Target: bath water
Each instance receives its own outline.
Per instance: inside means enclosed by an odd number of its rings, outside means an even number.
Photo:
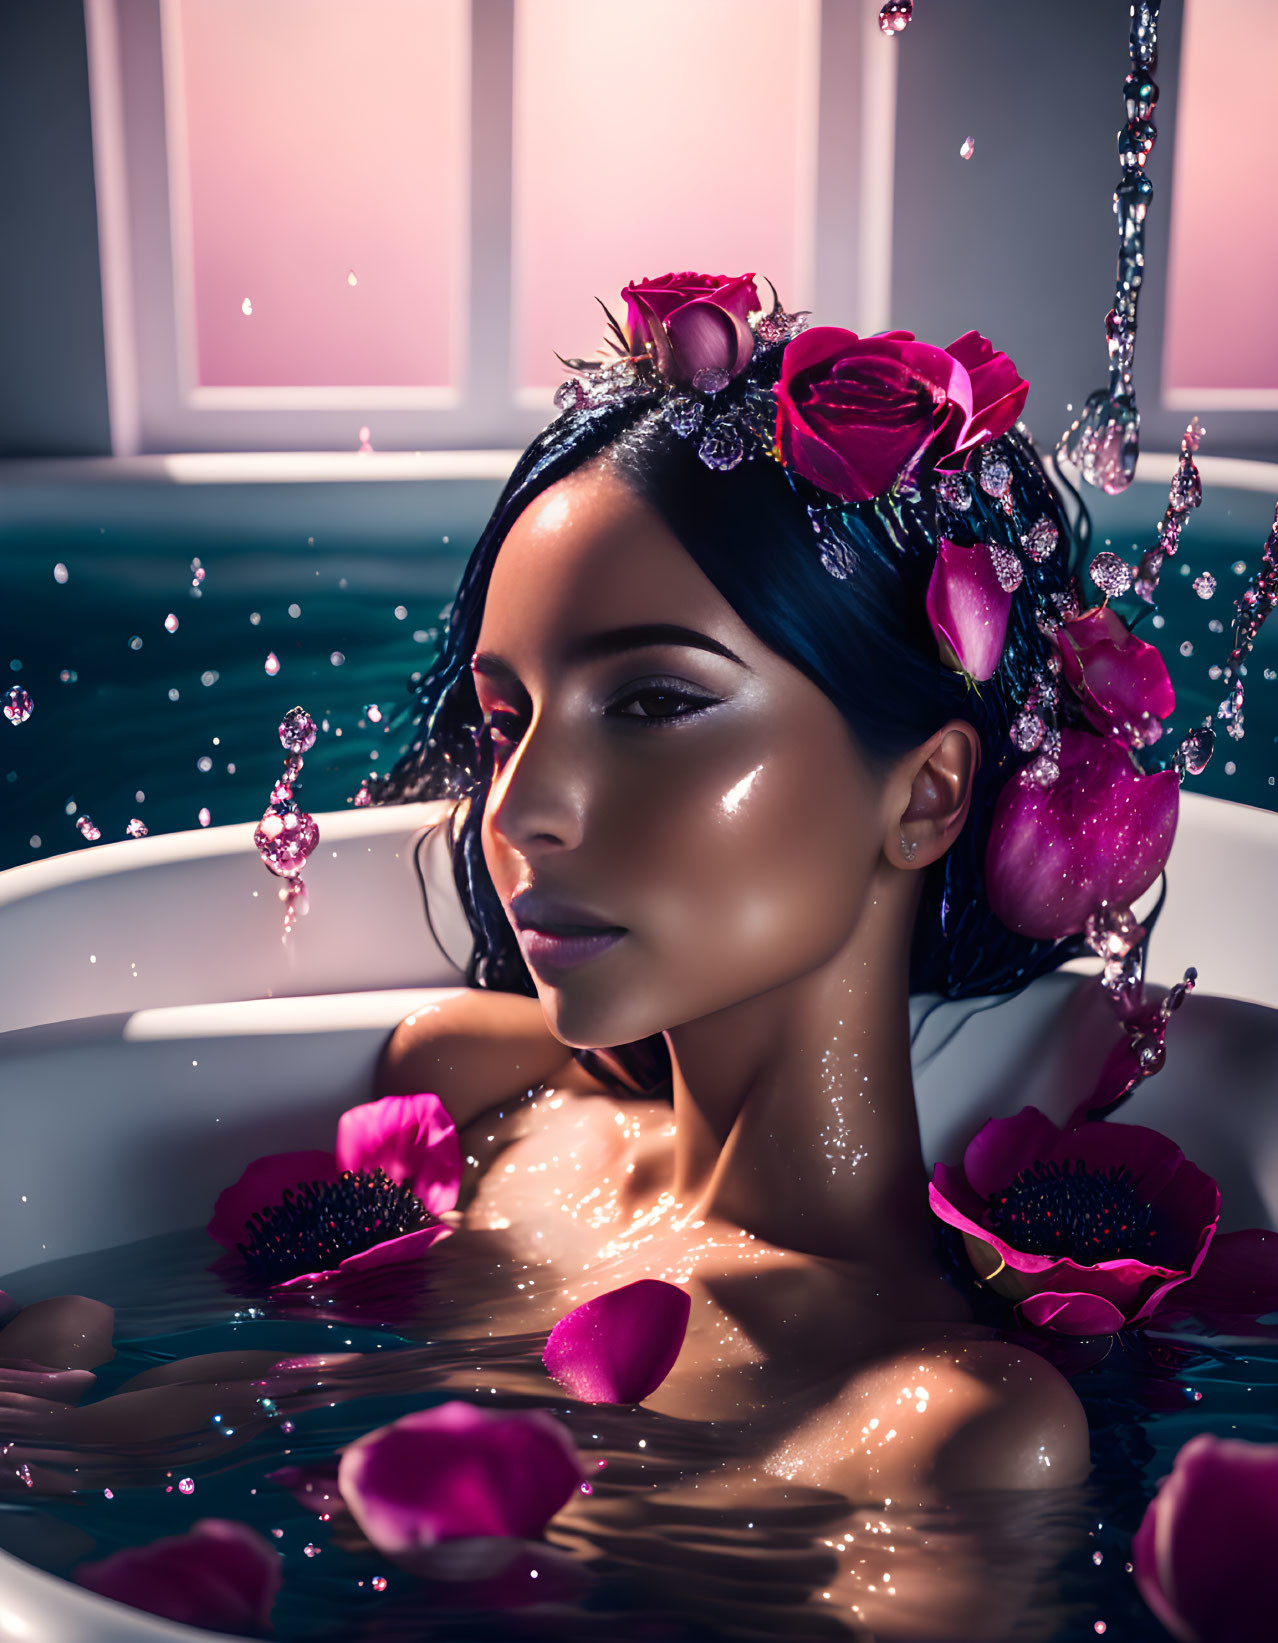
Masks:
[[[40,1451],[81,1469],[79,1492],[58,1499],[15,1487],[0,1493],[0,1546],[45,1569],[68,1578],[77,1564],[184,1530],[204,1516],[249,1522],[280,1550],[285,1580],[274,1610],[274,1633],[285,1640],[500,1639],[795,1639],[857,1636],[853,1603],[871,1617],[890,1577],[905,1602],[912,1568],[946,1556],[975,1561],[991,1592],[1024,1581],[1022,1636],[1073,1643],[1103,1635],[1139,1643],[1165,1638],[1127,1572],[1131,1534],[1180,1445],[1201,1430],[1256,1441],[1278,1441],[1278,1325],[1245,1340],[1183,1330],[1059,1344],[1059,1361],[1089,1413],[1095,1467],[1080,1490],[990,1498],[968,1515],[907,1514],[763,1473],[726,1507],[697,1489],[725,1468],[752,1467],[749,1422],[677,1420],[649,1410],[581,1404],[556,1389],[540,1364],[543,1335],[493,1337],[492,1307],[531,1271],[494,1231],[460,1231],[434,1248],[419,1268],[394,1268],[359,1282],[276,1298],[248,1291],[201,1229],[31,1268],[1,1282],[21,1304],[61,1293],[86,1293],[115,1307],[117,1352],[84,1404],[100,1403],[137,1372],[201,1352],[258,1349],[284,1357],[359,1352],[361,1358],[292,1377],[291,1390],[236,1430],[205,1415],[189,1431],[59,1454],[57,1441]],[[421,1582],[386,1563],[335,1513],[327,1523],[268,1476],[279,1468],[327,1463],[341,1446],[403,1414],[457,1396],[489,1408],[547,1407],[570,1431],[589,1484],[548,1526],[547,1575],[570,1557],[586,1581],[568,1607],[537,1605],[494,1611],[457,1588]]]

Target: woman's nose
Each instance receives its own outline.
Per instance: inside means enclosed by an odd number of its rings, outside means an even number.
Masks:
[[[582,841],[586,808],[586,779],[581,764],[579,741],[570,728],[538,714],[515,749],[511,751],[492,780],[486,813],[490,829],[521,853],[536,847],[573,848]]]

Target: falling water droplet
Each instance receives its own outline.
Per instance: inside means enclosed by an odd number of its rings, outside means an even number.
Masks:
[[[372,452],[374,448],[371,442],[371,429],[367,426],[362,426],[359,431],[359,438],[360,442],[359,447],[360,452]]]
[[[1103,552],[1096,555],[1089,566],[1089,576],[1096,586],[1108,597],[1121,597],[1131,587],[1133,576],[1131,568],[1115,553]]]
[[[1180,743],[1175,760],[1190,774],[1195,775],[1201,774],[1211,759],[1214,747],[1214,732],[1209,726],[1190,731]]]
[[[180,1493],[187,1496],[193,1494],[195,1490],[195,1483],[193,1479],[189,1477],[184,1477],[179,1480],[178,1487]]]
[[[164,620],[164,626],[167,632],[171,634],[177,631],[179,624],[179,620],[174,613],[169,613]]]
[[[1195,578],[1192,584],[1195,593],[1203,600],[1211,599],[1217,587],[1216,578],[1209,572],[1204,572]]]
[[[86,813],[77,818],[76,825],[77,829],[85,839],[91,842],[98,840],[101,836],[100,831]]]
[[[245,297],[241,305],[241,311],[246,316],[251,316],[253,312],[252,302],[250,298]]]
[[[34,710],[33,699],[23,687],[13,686],[4,694],[3,714],[15,726],[25,723],[31,716]]]
[[[314,746],[317,735],[316,725],[312,717],[299,705],[286,712],[278,728],[279,739],[286,751],[296,754],[304,754]]]
[[[138,838],[148,836],[148,826],[140,818],[133,818],[127,823],[126,830],[127,835],[132,838]]]
[[[904,31],[911,20],[913,8],[913,0],[886,0],[879,11],[879,28],[885,36],[891,37]]]
[[[974,152],[975,144],[973,137],[970,135],[965,138],[960,147],[959,153],[962,159],[967,160],[971,158]]]
[[[365,714],[368,720],[374,723],[380,723],[383,717],[382,711],[376,702],[365,706]]]
[[[357,285],[357,278],[355,272],[352,270],[348,272],[347,278],[347,282],[349,286],[353,287]]]
[[[211,815],[208,807],[202,807],[198,813],[198,822],[201,827],[208,827],[211,822]]]
[[[54,581],[61,585],[66,584],[69,578],[69,572],[67,566],[60,562],[55,564],[53,571]]]
[[[264,669],[268,676],[274,676],[279,673],[281,664],[276,654],[273,652],[269,652],[264,664]]]

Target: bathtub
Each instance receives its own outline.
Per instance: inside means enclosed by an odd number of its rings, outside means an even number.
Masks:
[[[277,887],[255,856],[252,823],[108,844],[0,872],[0,947],[6,958],[0,998],[0,1085],[4,1114],[5,1192],[0,1195],[0,1282],[20,1303],[39,1298],[20,1269],[99,1248],[104,1225],[116,1245],[205,1222],[220,1189],[260,1153],[329,1145],[339,1112],[370,1095],[374,1064],[388,1031],[406,1014],[463,985],[471,938],[453,885],[438,803],[321,814],[321,843],[306,874],[312,908],[285,943]],[[1278,959],[1271,936],[1278,907],[1278,814],[1186,792],[1169,869],[1169,894],[1151,945],[1149,979],[1166,986],[1196,964],[1201,987],[1169,1026],[1167,1066],[1124,1107],[1122,1121],[1159,1127],[1222,1185],[1222,1229],[1278,1225]],[[930,1163],[955,1158],[979,1122],[1035,1104],[1062,1121],[1086,1089],[1117,1034],[1078,963],[1003,1001],[914,1002],[916,1086],[924,1157]],[[43,1643],[144,1643],[215,1636],[118,1606],[0,1552],[0,1638]]]

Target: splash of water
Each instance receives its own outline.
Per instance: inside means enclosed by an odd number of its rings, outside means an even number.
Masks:
[[[1114,207],[1119,223],[1119,250],[1115,302],[1105,321],[1110,383],[1089,395],[1082,413],[1062,435],[1057,454],[1074,464],[1088,483],[1110,495],[1121,493],[1132,482],[1139,453],[1139,412],[1134,396],[1133,373],[1139,293],[1143,281],[1145,219],[1153,188],[1145,169],[1157,135],[1153,117],[1159,90],[1152,76],[1157,64],[1157,25],[1160,0],[1133,0],[1129,44],[1131,67],[1124,84],[1126,121],[1118,136],[1120,179],[1114,195]]]
[[[301,875],[320,838],[318,823],[294,802],[293,789],[304,763],[304,754],[314,746],[318,734],[314,719],[299,705],[287,711],[277,730],[286,755],[282,774],[273,787],[269,804],[253,836],[263,865],[272,873],[286,881],[278,892],[285,909],[282,939],[286,941],[299,916],[309,911],[309,898]]]
[[[1168,504],[1160,523],[1156,545],[1143,554],[1135,573],[1134,590],[1137,596],[1149,603],[1153,602],[1165,557],[1175,557],[1188,512],[1200,505],[1202,496],[1201,481],[1194,459],[1205,431],[1194,416],[1182,437],[1178,465],[1169,490]]]
[[[879,10],[879,28],[885,36],[892,37],[904,31],[911,21],[913,9],[913,0],[886,0]]]

